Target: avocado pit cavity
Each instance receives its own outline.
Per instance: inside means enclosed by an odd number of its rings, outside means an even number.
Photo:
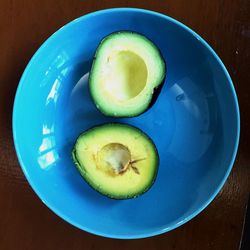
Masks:
[[[107,59],[106,67],[105,68],[104,87],[109,95],[114,99],[121,101],[126,101],[131,99],[135,97],[140,94],[146,85],[148,72],[147,67],[144,61],[140,56],[135,53],[131,51],[119,51],[110,55]]]

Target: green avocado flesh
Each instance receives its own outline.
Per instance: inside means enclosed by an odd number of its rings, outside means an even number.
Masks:
[[[115,124],[107,124],[95,127],[81,134],[78,138],[72,152],[73,159],[80,173],[90,186],[99,192],[111,198],[118,199],[123,199],[134,198],[147,191],[153,183],[157,174],[159,157],[155,145],[149,137],[137,128],[123,124],[113,123]]]
[[[161,84],[162,84],[165,77],[165,63],[157,47],[149,40],[145,37],[137,33],[122,31],[110,35],[103,39],[98,48],[95,55],[95,59],[92,66],[89,83],[91,95],[98,109],[107,116],[120,117],[132,117],[143,113],[150,105],[155,89]]]

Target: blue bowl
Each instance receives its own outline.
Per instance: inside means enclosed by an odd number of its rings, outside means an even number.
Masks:
[[[13,113],[13,130],[15,146],[19,161],[27,179],[34,190],[43,202],[59,216],[80,229],[99,235],[115,238],[143,238],[163,233],[173,229],[188,221],[198,214],[213,200],[224,184],[231,170],[236,154],[239,140],[240,126],[239,109],[233,84],[225,67],[217,55],[201,37],[181,23],[167,16],[147,10],[124,8],[98,11],[76,19],[57,31],[43,44],[30,61],[21,79],[16,95]],[[136,118],[116,119],[105,117],[95,107],[88,93],[88,76],[95,51],[102,38],[111,33],[120,30],[130,30],[144,34],[159,47],[167,63],[167,74],[166,81],[156,102],[150,110]],[[139,198],[119,201],[110,199],[98,193],[89,187],[81,177],[71,160],[71,150],[79,133],[95,125],[114,121],[131,124],[140,128],[152,138],[158,148],[160,159],[158,176],[152,188]]]

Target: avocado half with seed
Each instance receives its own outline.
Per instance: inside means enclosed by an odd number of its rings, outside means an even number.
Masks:
[[[146,192],[152,185],[157,175],[159,159],[156,147],[152,141],[147,135],[137,128],[123,124],[114,123],[112,124],[107,124],[95,127],[90,129],[79,136],[72,152],[73,159],[79,172],[89,185],[99,192],[111,198],[118,199],[123,199],[134,198]]]
[[[144,36],[140,34],[127,31],[121,31],[110,35],[104,38],[97,49],[91,70],[89,82],[90,93],[98,109],[104,114],[108,116],[119,117],[132,117],[140,114],[147,110],[152,102],[156,90],[164,82],[166,70],[165,62],[158,48],[148,39]]]

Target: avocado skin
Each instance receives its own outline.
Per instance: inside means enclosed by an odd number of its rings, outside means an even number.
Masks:
[[[109,194],[104,193],[97,189],[95,187],[86,177],[85,179],[85,173],[82,173],[82,169],[85,167],[81,168],[81,167],[76,155],[76,151],[75,146],[73,147],[71,155],[72,157],[72,159],[78,171],[81,176],[92,189],[96,191],[100,194],[106,197],[110,198],[114,200],[120,200],[131,199],[136,198],[147,192],[153,185],[154,184],[158,173],[160,160],[158,151],[154,143],[150,137],[148,137],[147,134],[137,127],[133,125],[133,127],[137,129],[144,135],[146,135],[149,140],[151,141],[154,146],[155,151],[157,155],[157,165],[153,179],[150,185],[147,186],[147,188],[133,196],[113,196]],[[76,140],[77,141],[79,137],[83,134],[87,133],[93,128],[102,127],[100,126],[107,125],[107,123],[105,124],[100,124],[96,126],[93,126],[88,129],[79,135]],[[108,123],[108,124],[112,125],[113,124],[119,124],[121,123],[117,123],[113,122],[114,123]],[[124,125],[129,125],[127,124],[121,124]]]
[[[95,102],[89,87],[89,93],[95,105],[95,108],[108,117],[127,118],[137,117],[142,114],[149,110],[156,102],[161,92],[163,85],[165,84],[167,71],[167,66],[166,61],[163,56],[161,52],[157,46],[155,45],[153,41],[144,35],[138,32],[133,31],[129,30],[121,30],[119,31],[113,32],[104,37],[99,44],[98,43],[97,49],[93,58],[92,64],[89,76],[89,83],[91,80],[92,73],[94,62],[95,64],[96,56],[100,48],[101,48],[101,44],[107,39],[109,39],[108,37],[118,33],[128,33],[137,34],[147,38],[152,44],[159,53],[164,63],[165,67],[165,73],[163,78],[161,82],[157,87],[158,88],[154,88],[151,100],[148,105],[146,109],[142,110],[141,112],[136,115],[127,116],[117,115],[118,116],[111,115],[107,113],[98,105],[99,106],[97,109],[97,103]]]

